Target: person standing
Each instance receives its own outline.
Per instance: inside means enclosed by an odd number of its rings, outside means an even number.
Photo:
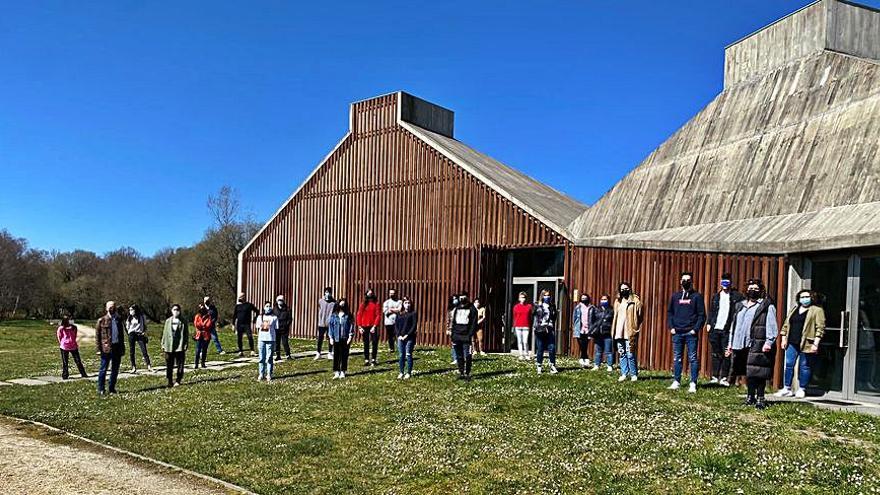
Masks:
[[[136,352],[136,343],[140,350],[144,361],[147,367],[148,372],[153,372],[153,370],[147,348],[148,340],[146,322],[143,313],[137,305],[132,305],[129,309],[129,314],[126,320],[126,328],[128,336],[129,346],[129,353],[131,365],[131,373],[133,374],[137,372],[135,356]]]
[[[100,395],[104,395],[107,371],[110,370],[109,385],[109,394],[115,394],[117,381],[121,360],[125,353],[125,346],[123,334],[125,330],[125,320],[117,313],[114,301],[108,301],[105,306],[106,312],[96,323],[96,337],[95,341],[100,359],[100,365],[97,383],[97,390]]]
[[[691,272],[682,272],[680,282],[681,290],[673,293],[670,299],[667,312],[667,323],[672,335],[673,351],[673,381],[667,389],[676,390],[680,388],[683,360],[684,348],[687,347],[690,376],[689,393],[695,393],[697,386],[699,367],[697,344],[698,344],[698,333],[706,321],[704,301],[702,295],[693,288],[693,276]]]
[[[290,307],[287,305],[283,295],[276,296],[276,304],[274,310],[274,314],[277,318],[276,339],[275,349],[277,362],[282,360],[282,346],[285,353],[285,357],[288,361],[293,359],[290,350],[289,338],[292,322],[292,313]]]
[[[454,311],[458,306],[460,301],[458,295],[454,294],[450,297],[446,314],[446,335],[450,338],[451,350],[451,359],[450,365],[457,366],[458,362],[458,358],[454,344],[452,340],[452,332],[454,315]]]
[[[62,363],[62,379],[66,381],[69,377],[69,357],[72,356],[75,364],[82,378],[87,378],[87,374],[81,359],[78,347],[77,338],[78,328],[70,322],[69,317],[65,315],[62,319],[60,325],[57,329],[56,334],[59,345]]]
[[[187,323],[181,318],[181,308],[179,304],[174,304],[171,308],[171,316],[165,320],[161,342],[161,347],[164,354],[166,365],[166,371],[167,387],[170,388],[181,384],[183,378],[184,372],[185,355],[188,348],[189,335]]]
[[[334,311],[327,320],[328,326],[328,338],[333,357],[333,365],[334,379],[340,379],[344,378],[347,371],[350,346],[354,335],[354,328],[355,322],[346,299],[342,298],[338,303],[334,304]]]
[[[207,310],[210,316],[210,335],[216,349],[217,353],[221,355],[225,354],[219,339],[217,327],[219,323],[219,313],[210,296],[204,296],[203,303]]]
[[[484,326],[485,328],[487,314],[486,309],[482,304],[479,299],[475,299],[473,304],[477,311],[477,327],[475,335],[473,349],[475,354],[485,356],[486,354],[484,350]]]
[[[397,317],[402,310],[402,302],[399,298],[396,289],[391,289],[389,292],[389,298],[383,302],[382,309],[384,320],[386,338],[389,348],[389,352],[395,352],[395,339],[396,341],[394,325]]]
[[[194,358],[194,369],[198,369],[200,364],[202,368],[206,368],[206,359],[209,346],[212,338],[211,329],[213,325],[209,309],[202,303],[199,307],[194,319],[194,325],[195,329],[194,338],[196,342]]]
[[[542,374],[542,367],[544,356],[544,351],[547,350],[549,355],[550,371],[553,374],[559,373],[556,367],[556,328],[557,312],[555,304],[553,302],[549,291],[543,290],[541,293],[541,300],[535,305],[534,318],[534,329],[536,344],[536,369],[538,374]]]
[[[721,278],[719,291],[715,293],[711,301],[707,324],[709,342],[711,347],[712,369],[710,383],[717,383],[722,386],[726,387],[730,386],[728,379],[730,367],[730,359],[725,356],[725,351],[727,346],[730,328],[734,315],[733,307],[744,298],[741,293],[732,288],[731,273],[724,273]]]
[[[257,317],[255,324],[258,332],[259,365],[258,374],[258,381],[261,381],[265,377],[267,383],[271,383],[274,369],[273,353],[277,335],[277,329],[278,319],[273,313],[273,307],[271,301],[266,301],[263,308],[263,313]]]
[[[378,304],[376,296],[372,289],[368,289],[356,315],[356,323],[363,341],[364,347],[364,366],[377,365],[378,342],[379,340],[378,327],[381,320],[381,310]]]
[[[738,303],[735,309],[735,315],[731,330],[726,354],[733,357],[732,374],[746,374],[747,384],[747,394],[746,405],[753,405],[758,409],[765,409],[765,389],[767,381],[772,377],[775,354],[775,343],[778,333],[776,309],[772,301],[765,296],[765,287],[760,279],[750,279],[748,283],[745,300]]]
[[[600,299],[599,305],[594,312],[594,318],[591,326],[592,336],[594,343],[594,363],[593,370],[599,370],[604,356],[608,372],[613,371],[613,354],[612,350],[613,342],[612,333],[614,312],[610,304],[610,297],[607,295],[602,295]]]
[[[521,291],[518,295],[518,301],[514,304],[512,312],[513,314],[513,329],[516,336],[517,346],[519,354],[518,360],[526,360],[530,358],[529,343],[529,333],[532,325],[534,306],[527,301],[527,294]]]
[[[580,302],[576,304],[572,316],[572,324],[573,336],[578,342],[580,354],[579,363],[582,367],[586,367],[590,365],[588,354],[590,344],[590,340],[593,332],[592,323],[594,321],[596,308],[591,303],[590,295],[584,293],[580,295]]]
[[[455,353],[457,357],[457,362],[459,373],[459,379],[470,380],[472,364],[472,355],[470,347],[473,336],[476,330],[477,315],[477,311],[469,300],[467,291],[459,295],[459,301],[457,306],[453,310],[451,336]]]
[[[252,326],[259,311],[252,303],[246,301],[246,294],[243,292],[238,295],[238,302],[234,308],[233,323],[237,335],[238,353],[239,358],[243,356],[243,338],[246,334],[249,343],[250,355],[254,357],[255,353]]]
[[[398,341],[399,365],[399,370],[398,379],[408,379],[411,377],[413,368],[413,355],[416,339],[418,320],[418,316],[410,298],[404,297],[402,300],[403,304],[402,311],[398,316],[395,322],[395,334]]]
[[[786,317],[780,332],[781,340],[781,346],[785,353],[783,387],[775,395],[779,397],[790,397],[805,398],[805,388],[809,385],[819,348],[820,339],[824,336],[826,321],[824,309],[815,304],[815,294],[810,290],[802,290],[796,296],[797,306],[790,311]],[[791,392],[795,365],[798,365],[799,388],[795,393]]]
[[[321,359],[323,343],[328,331],[330,314],[334,313],[336,302],[333,296],[333,291],[332,287],[325,287],[322,298],[318,299],[317,332],[317,338],[316,351],[314,360]],[[331,358],[332,353],[332,349],[328,349],[328,358]]]
[[[639,297],[633,293],[630,282],[621,282],[618,287],[618,296],[614,303],[612,327],[614,332],[614,339],[620,359],[620,367],[621,375],[618,381],[625,381],[629,375],[631,381],[636,381],[638,377],[637,357],[636,352],[639,334],[643,320],[643,314],[642,303]]]

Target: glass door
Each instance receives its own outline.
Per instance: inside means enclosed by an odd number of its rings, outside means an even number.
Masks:
[[[516,302],[519,292],[525,292],[527,296],[527,301],[531,303],[537,302],[542,290],[547,290],[553,295],[553,299],[559,308],[559,302],[561,283],[561,279],[556,277],[514,277],[511,292],[513,296],[513,301]],[[512,317],[511,322],[507,329],[509,342],[511,342],[510,349],[514,347],[517,340],[513,334]],[[533,338],[530,338],[529,347],[533,354],[535,351],[535,343]],[[559,331],[557,335],[562,334]]]
[[[827,392],[844,393],[844,380],[848,347],[848,333],[845,328],[848,308],[850,264],[849,258],[836,259],[814,260],[812,264],[811,277],[811,288],[823,297],[822,305],[825,311],[826,327],[824,335],[821,340],[810,386],[812,388]]]
[[[880,256],[860,257],[858,264],[857,299],[853,314],[856,320],[856,331],[854,347],[855,354],[854,387],[855,395],[876,400],[880,395]]]

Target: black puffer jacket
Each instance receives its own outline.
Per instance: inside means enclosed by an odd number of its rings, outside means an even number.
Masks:
[[[289,306],[285,304],[283,307],[276,306],[272,313],[278,318],[277,325],[276,335],[289,335],[292,322],[292,314]]]

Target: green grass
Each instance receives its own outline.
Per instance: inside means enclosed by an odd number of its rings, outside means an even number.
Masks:
[[[349,379],[332,381],[329,361],[305,359],[280,364],[273,384],[255,382],[256,367],[210,372],[186,372],[185,386],[166,391],[161,377],[140,377],[122,381],[119,397],[97,398],[89,381],[39,387],[0,387],[0,413],[41,421],[81,435],[227,480],[261,493],[608,493],[865,493],[880,490],[880,418],[824,411],[800,404],[781,404],[761,412],[740,405],[740,391],[705,387],[695,396],[665,390],[668,375],[647,372],[638,383],[617,383],[615,374],[576,370],[574,360],[562,359],[563,374],[535,376],[533,368],[506,357],[477,358],[473,383],[455,381],[447,350],[417,349],[416,377],[406,382],[395,381],[396,370],[387,352],[381,354],[381,366],[364,370],[357,355],[352,358]],[[310,342],[296,342],[298,347],[310,347]]]

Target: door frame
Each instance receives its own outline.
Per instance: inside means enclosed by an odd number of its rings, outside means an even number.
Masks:
[[[564,288],[564,276],[548,276],[534,277],[530,276],[528,277],[510,277],[510,282],[508,291],[508,302],[507,309],[505,313],[510,315],[507,319],[504,332],[505,352],[510,352],[515,344],[515,338],[507,338],[512,335],[513,329],[512,308],[516,295],[513,290],[514,285],[532,285],[534,297],[538,298],[538,284],[542,282],[555,282],[554,301],[557,306],[558,311],[560,307],[560,293]],[[530,331],[530,344],[531,351],[534,355],[535,349],[535,342],[532,331]],[[562,332],[557,329],[557,349],[559,349]],[[559,322],[561,318],[557,317],[557,327]],[[537,301],[530,301],[533,303]]]

